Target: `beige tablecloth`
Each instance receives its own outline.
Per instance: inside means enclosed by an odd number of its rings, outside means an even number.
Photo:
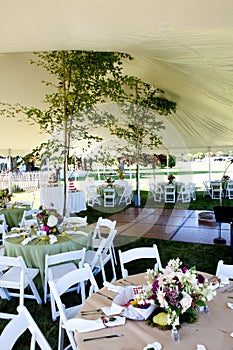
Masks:
[[[233,301],[229,296],[233,296],[233,292],[226,293],[222,293],[223,288],[217,289],[217,296],[208,304],[210,309],[210,315],[206,315],[199,313],[197,322],[193,324],[182,324],[180,331],[181,341],[178,343],[173,343],[171,335],[171,331],[164,331],[148,326],[145,321],[138,321],[126,320],[126,325],[87,333],[76,333],[75,335],[79,350],[91,350],[89,349],[102,350],[108,349],[115,350],[142,350],[148,344],[156,341],[162,343],[162,350],[171,350],[175,349],[184,350],[195,350],[198,344],[204,344],[207,350],[218,350],[222,349],[227,350],[233,348],[233,339],[230,335],[233,330],[233,310],[227,307],[227,302]],[[94,293],[85,303],[82,310],[95,309],[99,308],[103,306],[111,305],[111,301],[106,298]],[[84,342],[83,339],[93,337],[112,334],[122,333],[124,336],[115,338]],[[136,283],[145,283],[144,274],[132,276],[127,278]],[[100,291],[113,297],[115,294],[105,288]],[[90,316],[85,316],[86,319],[91,318]]]

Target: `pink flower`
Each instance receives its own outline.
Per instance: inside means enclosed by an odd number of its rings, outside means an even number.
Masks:
[[[43,226],[43,231],[49,232],[47,231],[49,231],[49,227],[47,226]]]
[[[184,292],[183,293],[183,297],[180,301],[180,303],[182,307],[182,313],[184,313],[190,306],[191,308],[192,303],[192,299],[190,295]]]

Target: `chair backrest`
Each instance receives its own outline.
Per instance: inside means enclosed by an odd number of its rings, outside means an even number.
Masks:
[[[223,276],[229,278],[233,278],[233,265],[228,264],[224,264],[224,262],[223,260],[219,260],[217,265],[216,272],[216,276],[219,277]]]
[[[99,264],[99,260],[101,259],[101,255],[104,253],[105,255],[109,253],[110,254],[112,254],[112,247],[113,241],[117,232],[117,230],[111,230],[107,238],[102,238],[99,245],[97,251],[96,249],[95,254],[92,254],[92,260],[88,262],[92,270],[93,270],[97,263]]]
[[[72,251],[51,255],[46,254],[45,259],[45,278],[47,281],[46,274],[49,267],[50,266],[61,264],[66,262],[71,261],[80,260],[79,263],[79,267],[83,267],[86,249],[85,246],[83,249],[79,250]]]
[[[163,270],[158,249],[156,244],[154,244],[153,247],[143,247],[133,248],[129,250],[123,252],[120,250],[118,250],[122,277],[124,277],[128,276],[128,272],[124,265],[124,264],[140,259],[155,259],[156,261],[154,268],[156,269]]]
[[[33,224],[37,224],[37,219],[36,221],[35,215],[41,210],[37,209],[31,209],[29,210],[25,210],[23,214],[22,219],[20,223],[20,227],[28,226],[29,225]]]
[[[79,283],[81,284],[82,304],[86,299],[86,294],[84,282],[85,284],[88,280],[90,283],[89,295],[94,292],[98,291],[98,286],[93,274],[91,268],[88,264],[84,264],[84,267],[70,272],[57,280],[52,280],[49,275],[49,284],[51,293],[56,303],[63,323],[65,324],[67,320],[66,310],[61,298],[62,295],[75,284]]]
[[[74,216],[76,217],[72,217],[64,218],[63,223],[64,224],[72,224],[76,226],[87,226],[88,222],[87,224],[87,216],[83,217]]]
[[[35,344],[38,344],[42,350],[52,350],[52,349],[41,331],[26,307],[21,305],[17,309],[18,313],[6,326],[2,332],[0,336],[0,349],[12,349],[14,345],[20,336],[28,329],[31,333],[32,337],[31,338],[31,342],[30,349],[33,350],[35,349]]]
[[[3,225],[3,227],[6,233],[8,229],[8,225],[7,225],[4,213],[2,214],[0,214],[0,225]]]
[[[109,234],[110,230],[115,229],[116,225],[116,220],[114,221],[105,218],[99,217],[95,227],[93,235],[93,239],[97,238],[101,238],[103,236],[100,234]]]
[[[79,267],[83,267],[85,258],[86,248],[84,247],[83,249],[79,250],[65,252],[57,254],[51,255],[46,254],[45,257],[44,281],[44,301],[46,304],[47,298],[47,291],[48,277],[49,269],[51,266],[63,264],[65,263],[79,261]],[[54,279],[54,277],[50,271],[51,275],[51,278]]]

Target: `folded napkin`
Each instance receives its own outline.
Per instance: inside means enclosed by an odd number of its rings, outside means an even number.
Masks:
[[[16,233],[11,233],[13,234],[7,234],[5,237],[5,239],[9,238],[20,237],[20,234]]]
[[[57,242],[58,240],[56,236],[52,234],[49,235],[50,244],[53,244]]]
[[[233,310],[233,303],[229,303],[228,301],[227,305],[229,308]]]
[[[146,344],[148,345],[142,349],[144,350],[148,350],[151,349],[156,350],[160,350],[162,349],[162,345],[160,343],[156,342],[150,344]]]
[[[71,234],[80,234],[85,236],[89,236],[87,235],[89,234],[83,231],[74,231],[70,230],[65,232],[70,235]]]
[[[24,239],[21,243],[22,245],[26,245],[38,236],[34,236],[32,237],[28,237]]]
[[[230,283],[229,278],[224,275],[220,275],[222,276],[218,276],[220,280],[220,287],[222,287]]]
[[[205,346],[201,344],[197,344],[197,350],[207,350]]]
[[[11,231],[17,231],[17,232],[23,229],[20,227],[13,227],[12,226]]]
[[[117,293],[119,293],[125,288],[122,286],[118,286],[113,284],[106,281],[106,282],[103,283],[104,286],[108,288],[108,290],[110,290]]]
[[[125,317],[117,316],[114,317],[112,321],[111,318],[92,320],[88,320],[80,318],[73,318],[67,321],[67,326],[70,330],[74,331],[76,330],[80,333],[82,333],[94,331],[106,328],[107,327],[113,327],[123,325],[125,324]]]
[[[123,306],[119,305],[118,305],[113,302],[111,306],[108,306],[102,307],[102,311],[104,312],[106,316],[116,315],[121,313],[124,308]]]

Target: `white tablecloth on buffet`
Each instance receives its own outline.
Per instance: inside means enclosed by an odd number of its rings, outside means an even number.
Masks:
[[[40,204],[44,206],[42,207],[49,208],[53,207],[57,209],[60,214],[63,210],[64,200],[63,186],[58,186],[56,187],[47,187],[41,188],[40,193]],[[68,192],[67,209],[68,212],[71,213],[79,212],[85,210],[86,210],[86,206],[85,197],[82,191],[78,191],[80,192]]]

